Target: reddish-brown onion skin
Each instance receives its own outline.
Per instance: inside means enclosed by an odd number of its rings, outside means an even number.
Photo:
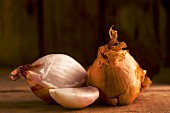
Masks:
[[[39,98],[46,102],[50,103],[54,103],[56,101],[50,96],[49,92],[49,88],[44,87],[38,84],[33,83],[32,81],[26,80],[28,84],[28,85],[32,84],[32,86],[30,86],[31,91]]]

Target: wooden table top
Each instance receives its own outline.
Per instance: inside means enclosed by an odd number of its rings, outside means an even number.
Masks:
[[[43,101],[38,98],[32,93],[24,79],[21,79],[17,81],[11,81],[8,79],[8,75],[7,74],[5,75],[0,75],[0,113],[60,113],[64,112],[69,113],[120,113],[118,112],[124,113],[129,112],[127,113],[132,113],[136,112],[141,113],[170,113],[170,85],[156,84],[152,84],[148,89],[141,93],[137,99],[131,104],[127,106],[107,106],[102,104],[98,101],[97,101],[91,105],[85,108],[77,110],[72,110],[64,108],[57,104],[50,104]]]

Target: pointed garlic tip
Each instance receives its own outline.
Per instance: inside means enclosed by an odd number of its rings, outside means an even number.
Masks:
[[[58,103],[62,106],[70,109],[78,109],[83,108],[93,103],[99,96],[99,92],[97,88],[90,86],[86,87],[74,88],[65,88],[53,89],[49,89],[49,92],[52,98]]]
[[[116,42],[117,41],[117,37],[118,37],[117,31],[112,29],[114,25],[110,28],[109,32],[110,38],[110,39],[115,41]]]

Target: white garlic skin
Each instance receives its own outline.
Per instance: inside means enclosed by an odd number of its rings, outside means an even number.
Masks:
[[[53,89],[49,89],[49,92],[52,98],[58,103],[62,106],[70,109],[78,109],[86,107],[94,102],[99,96],[99,92],[97,88],[90,86],[86,87],[74,88],[67,88]]]

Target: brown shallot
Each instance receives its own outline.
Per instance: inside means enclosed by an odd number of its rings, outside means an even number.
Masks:
[[[127,47],[125,42],[120,42],[117,40],[118,34],[117,36],[117,31],[114,30],[113,31],[111,27],[109,31],[110,37],[110,42],[104,46],[99,47],[97,57],[88,71],[88,81],[89,85],[93,86],[98,88],[100,92],[100,96],[99,97],[101,101],[107,104],[112,105],[127,105],[131,103],[137,98],[141,91],[142,91],[151,84],[151,80],[147,77],[146,72],[146,70],[143,70],[136,61],[130,54],[129,52],[130,51],[123,49]]]

